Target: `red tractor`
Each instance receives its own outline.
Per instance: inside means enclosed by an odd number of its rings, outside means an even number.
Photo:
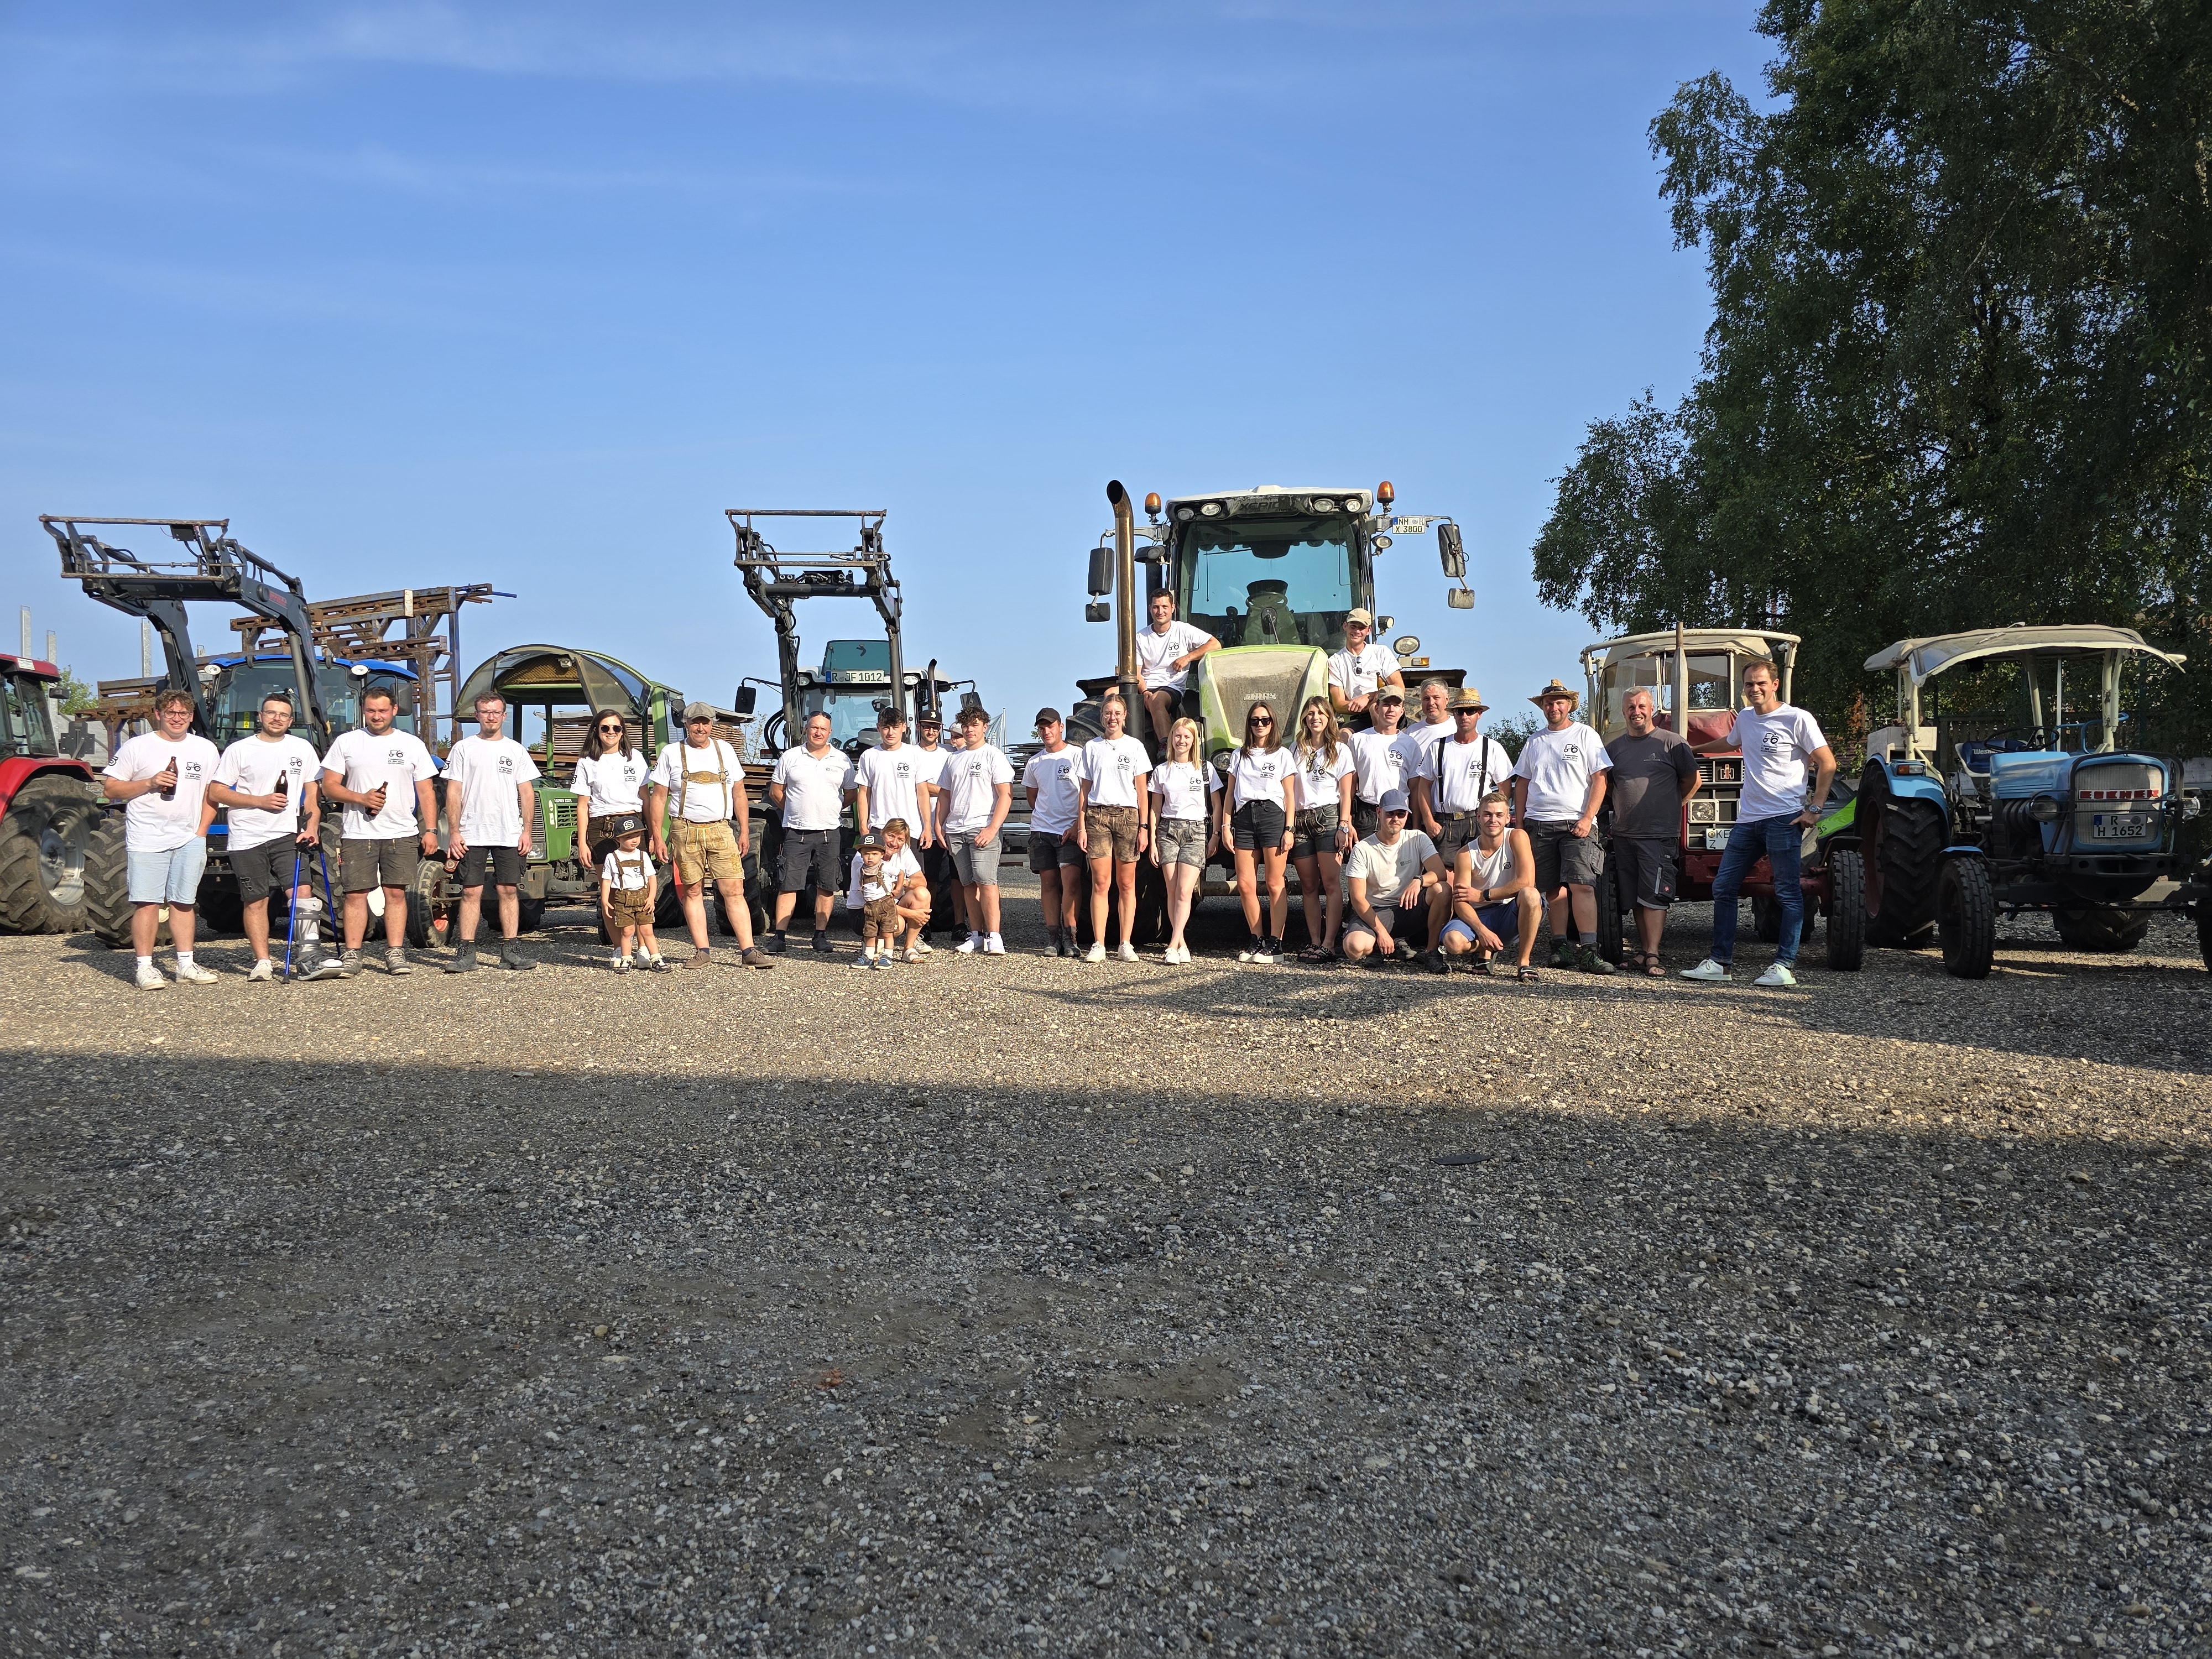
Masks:
[[[1732,737],[1737,712],[1743,707],[1742,677],[1754,661],[1778,669],[1782,699],[1788,701],[1799,635],[1747,629],[1680,629],[1599,641],[1582,653],[1590,698],[1589,718],[1602,741],[1623,732],[1622,701],[1632,690],[1651,692],[1661,728],[1682,730],[1698,756],[1702,786],[1684,808],[1676,895],[1685,902],[1707,902],[1734,824],[1742,787],[1742,755]],[[1849,804],[1853,787],[1840,777],[1832,786],[1827,813],[1820,825],[1806,832],[1801,880],[1804,907],[1802,939],[1809,943],[1821,918],[1828,919],[1825,965],[1848,972],[1862,966],[1866,933],[1861,856]],[[1630,902],[1608,858],[1598,903],[1600,951],[1618,966],[1625,954],[1624,919]],[[1759,936],[1771,944],[1780,938],[1781,914],[1768,861],[1763,855],[1751,869],[1743,887]]]
[[[61,671],[53,664],[0,653],[0,930],[24,933],[64,933],[88,927],[84,874],[87,845],[101,814],[99,793],[88,766],[59,753],[49,694],[61,682]]]

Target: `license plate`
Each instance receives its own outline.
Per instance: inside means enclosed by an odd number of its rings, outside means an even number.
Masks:
[[[1705,844],[1707,850],[1724,850],[1728,845],[1730,831],[1728,828],[1707,829],[1705,832]]]
[[[2098,813],[2091,817],[2091,839],[2104,841],[2152,841],[2157,839],[2158,823],[2156,818],[2130,815]]]

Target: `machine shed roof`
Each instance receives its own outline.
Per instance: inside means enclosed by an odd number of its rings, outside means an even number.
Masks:
[[[1867,659],[1863,666],[1871,672],[1902,668],[1915,684],[1968,661],[1996,657],[2028,655],[2060,656],[2130,651],[2145,653],[2179,668],[2186,659],[2148,644],[2136,630],[2100,624],[2015,625],[1897,641]]]

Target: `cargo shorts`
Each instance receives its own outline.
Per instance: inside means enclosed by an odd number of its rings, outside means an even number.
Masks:
[[[1117,863],[1133,863],[1137,860],[1139,823],[1138,809],[1132,805],[1091,805],[1085,809],[1084,826],[1087,845],[1085,855],[1092,861],[1111,857]]]
[[[726,819],[706,824],[682,819],[674,825],[670,838],[670,848],[679,878],[685,888],[696,888],[707,879],[743,884],[743,866],[733,830]]]

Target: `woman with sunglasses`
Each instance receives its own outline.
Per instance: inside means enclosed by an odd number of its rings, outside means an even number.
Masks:
[[[601,709],[593,714],[572,783],[573,792],[585,802],[586,823],[584,842],[592,868],[600,868],[615,843],[614,821],[625,815],[644,816],[641,792],[648,772],[641,751],[629,740],[626,719],[618,710]]]
[[[1251,938],[1238,961],[1269,964],[1277,959],[1288,914],[1284,869],[1291,847],[1297,786],[1296,750],[1283,744],[1272,707],[1262,701],[1248,708],[1243,743],[1225,763],[1230,787],[1220,794],[1218,823],[1220,840],[1232,847],[1239,894]],[[1268,909],[1264,922],[1256,887],[1260,870],[1263,870]]]

